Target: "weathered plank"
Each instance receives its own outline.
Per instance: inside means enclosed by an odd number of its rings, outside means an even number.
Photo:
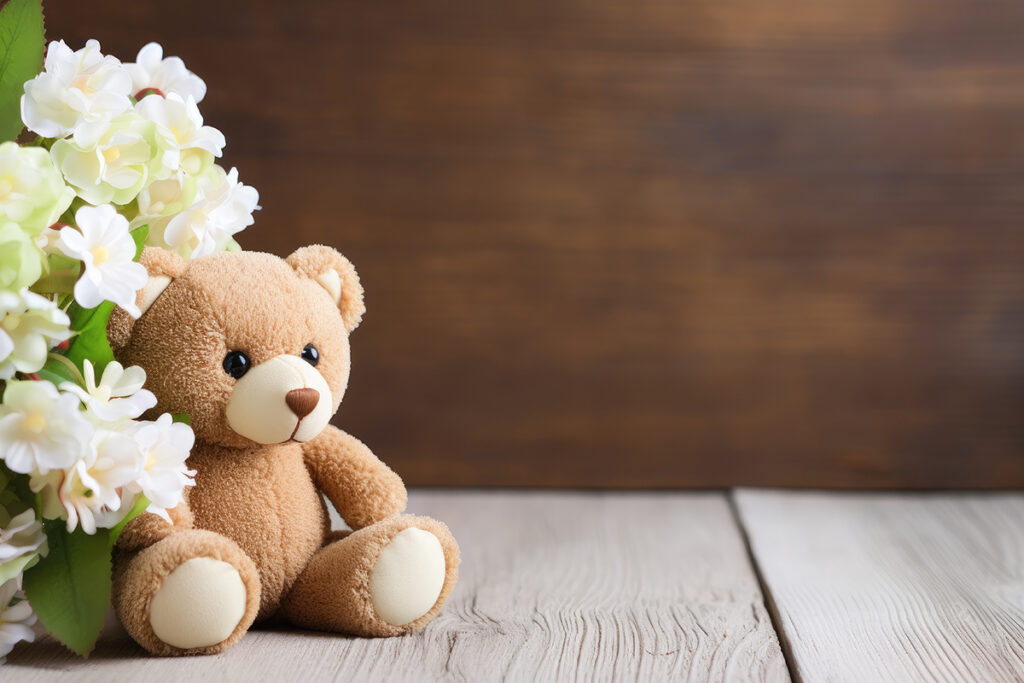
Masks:
[[[735,494],[738,508],[766,586],[795,676],[804,681],[1020,681],[1024,676],[1024,495],[832,494],[744,490]]]
[[[460,541],[464,553],[460,584],[444,614],[418,635],[395,639],[359,639],[299,631],[269,630],[251,633],[237,646],[221,656],[190,659],[148,658],[116,628],[109,630],[88,663],[68,654],[52,640],[21,647],[11,655],[5,673],[24,683],[47,680],[108,681],[233,680],[540,680],[685,680],[786,681],[788,674],[757,583],[725,497],[719,494],[530,493],[429,491],[413,493],[410,509],[446,520]]]

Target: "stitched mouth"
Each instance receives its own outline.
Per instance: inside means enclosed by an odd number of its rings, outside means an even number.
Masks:
[[[296,425],[291,434],[289,438],[285,443],[292,442],[299,442],[294,438],[298,430],[301,425],[304,418],[299,418],[296,423]]]

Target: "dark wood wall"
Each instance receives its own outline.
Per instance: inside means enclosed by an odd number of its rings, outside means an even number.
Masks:
[[[205,116],[228,136],[226,162],[260,190],[263,210],[242,245],[283,254],[311,241],[336,245],[356,263],[367,290],[369,314],[353,338],[355,371],[337,423],[361,437],[413,484],[665,487],[734,485],[974,487],[1024,486],[1024,5],[1017,0],[636,0],[293,0],[137,2],[46,0],[49,35],[79,46],[90,36],[125,61],[152,38],[208,80]]]

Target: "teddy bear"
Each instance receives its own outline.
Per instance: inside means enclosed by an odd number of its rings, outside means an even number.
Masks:
[[[136,642],[157,656],[220,653],[235,644],[255,622],[275,621],[305,628],[364,636],[394,636],[419,630],[436,616],[456,583],[460,551],[447,526],[431,518],[404,514],[407,498],[402,480],[357,439],[329,424],[341,402],[350,374],[349,336],[364,314],[363,290],[352,264],[335,249],[319,245],[300,248],[285,259],[259,252],[225,252],[186,261],[172,252],[147,247],[140,258],[150,277],[137,295],[138,319],[116,307],[106,330],[116,360],[145,369],[146,387],[157,396],[156,412],[187,413],[197,440],[187,463],[196,475],[183,503],[170,511],[171,522],[147,512],[132,520],[121,533],[114,554],[112,603],[122,625]],[[331,531],[324,497],[331,502],[352,530]]]

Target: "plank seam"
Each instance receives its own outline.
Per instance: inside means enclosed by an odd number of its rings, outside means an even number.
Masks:
[[[780,647],[790,678],[793,683],[803,683],[797,665],[797,661],[790,641],[783,627],[780,613],[769,586],[761,570],[760,564],[753,549],[750,538],[736,499],[736,489],[729,489],[726,493],[730,511],[743,543],[751,567],[760,587],[763,601],[770,618],[772,627],[779,641]]]

